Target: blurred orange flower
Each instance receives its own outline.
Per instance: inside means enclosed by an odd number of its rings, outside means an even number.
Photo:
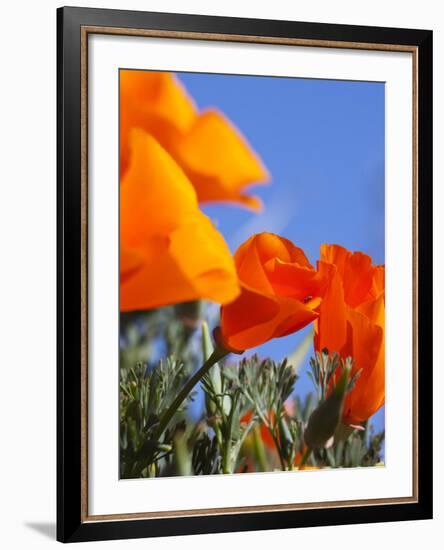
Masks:
[[[315,326],[314,348],[319,351],[326,347],[330,353],[337,352],[345,359],[350,356],[354,361],[352,376],[356,371],[362,370],[354,388],[345,398],[343,420],[347,424],[363,423],[383,405],[385,397],[385,347],[384,343],[385,309],[384,266],[374,266],[369,256],[360,252],[353,253],[340,246],[323,244],[321,248],[320,265],[325,264],[324,270],[328,273],[329,283],[320,307],[320,315]]]
[[[145,309],[202,298],[213,300],[222,304],[233,300],[239,293],[239,286],[232,256],[222,236],[214,227],[209,219],[199,209],[195,190],[184,173],[171,157],[153,137],[141,130],[133,130],[130,137],[131,153],[131,163],[122,179],[120,190],[120,307],[122,311]]]
[[[273,437],[269,428],[261,421],[259,425],[260,436],[265,446],[270,449],[275,449],[275,443]],[[250,410],[241,417],[240,422],[242,424],[248,424],[252,420],[253,416],[253,412],[254,411]]]
[[[221,326],[219,336],[222,345],[227,349],[240,351],[257,346],[275,337],[281,337],[299,330],[318,317],[317,310],[326,281],[324,274],[315,270],[308,261],[303,251],[287,239],[271,233],[261,233],[251,237],[239,247],[234,257],[241,288],[241,294],[235,301],[226,305],[221,308]]]
[[[194,103],[176,78],[171,73],[133,70],[121,70],[120,75],[120,168],[122,177],[128,169],[131,157],[130,132],[132,128],[140,128],[151,134],[174,159],[180,166],[195,188],[199,202],[224,201],[239,204],[257,210],[262,206],[258,198],[245,193],[245,187],[253,183],[257,184],[266,182],[270,177],[258,157],[238,130],[219,112],[213,109],[199,113]]]

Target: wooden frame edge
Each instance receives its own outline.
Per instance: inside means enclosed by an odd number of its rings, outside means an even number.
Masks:
[[[81,522],[85,521],[88,515],[88,34],[82,27],[81,32],[81,340],[81,461]]]
[[[413,53],[417,50],[417,46],[399,44],[399,45],[364,42],[337,41],[331,40],[270,37],[250,35],[231,34],[206,32],[176,31],[114,27],[106,27],[87,25],[82,25],[82,29],[88,34],[117,35],[162,38],[215,41],[281,45],[296,46],[351,49],[382,51],[393,51]]]

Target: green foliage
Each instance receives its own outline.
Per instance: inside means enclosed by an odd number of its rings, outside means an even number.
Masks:
[[[313,462],[320,467],[340,468],[349,467],[365,467],[381,465],[381,457],[382,443],[384,439],[384,431],[374,435],[372,428],[366,424],[362,430],[355,430],[349,435],[345,441],[336,441],[330,448],[313,451]]]
[[[179,431],[183,431],[185,427],[185,421],[183,417],[184,408],[179,409],[175,425],[168,431],[164,435],[160,441],[153,437],[161,416],[166,411],[173,400],[178,388],[183,384],[185,377],[184,363],[172,358],[160,361],[156,368],[150,370],[144,365],[139,363],[133,368],[120,370],[120,459],[121,477],[126,478],[157,475],[161,459],[168,460],[174,446],[174,439]]]
[[[224,375],[232,380],[232,384],[239,388],[245,397],[248,409],[254,413],[253,420],[268,429],[277,452],[282,469],[291,469],[296,451],[299,445],[301,428],[300,423],[286,413],[285,404],[293,391],[297,378],[294,368],[288,364],[286,358],[282,363],[277,363],[268,359],[262,360],[256,355],[250,358],[241,360],[239,365],[233,365],[224,371]]]
[[[254,424],[261,423],[267,427],[280,449],[286,440],[279,436],[281,428],[285,422],[284,417],[284,404],[293,389],[296,378],[292,367],[285,361],[279,364],[269,360],[262,361],[256,356],[241,360],[239,364],[227,364],[219,368],[217,383],[209,373],[202,381],[202,387],[205,393],[207,420],[215,433],[215,438],[220,451],[220,470],[224,473],[230,473],[242,467],[242,461],[239,456],[243,445]]]
[[[341,423],[342,407],[346,394],[352,390],[360,374],[360,370],[350,377],[354,361],[350,357],[343,361],[336,352],[331,354],[326,349],[316,353],[310,360],[310,370],[309,375],[313,381],[318,397],[318,404],[306,421],[304,436],[305,441],[313,452],[311,459],[312,464],[318,467],[346,467],[375,466],[381,462],[382,443],[384,439],[384,431],[375,435],[368,422],[362,427],[350,427]]]
[[[308,374],[312,381],[317,391],[318,401],[321,402],[325,401],[332,386],[336,385],[340,374],[344,368],[351,371],[353,366],[353,361],[350,357],[343,361],[337,353],[333,353],[329,354],[328,349],[323,349],[322,353],[316,352],[314,356],[310,359],[310,370]],[[348,380],[346,389],[348,392],[352,390],[361,371],[358,371]]]
[[[326,403],[340,380],[341,372],[352,367],[351,358],[344,362],[336,354],[318,353],[310,360],[310,374],[316,391],[302,398],[297,391],[297,371],[307,350],[307,339],[289,357],[279,362],[257,356],[239,359],[235,356],[216,363],[199,382],[204,399],[201,407],[195,406],[191,412],[190,402],[195,398],[199,385],[177,410],[163,433],[156,433],[160,420],[191,376],[212,353],[213,348],[206,324],[199,321],[203,305],[191,303],[137,315],[123,316],[121,324],[122,343],[120,362],[120,473],[122,478],[153,477],[183,475],[206,475],[255,471],[292,470],[301,466],[301,456],[306,466],[321,468],[365,467],[380,464],[384,433],[375,434],[369,422],[359,429],[338,424],[333,437],[324,438],[318,446],[308,452],[304,436],[311,419],[323,408],[328,410]],[[357,376],[346,380],[346,391],[351,391]],[[163,357],[154,364],[147,362],[157,355]]]

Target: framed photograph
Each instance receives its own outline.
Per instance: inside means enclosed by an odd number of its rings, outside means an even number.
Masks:
[[[432,31],[79,8],[58,9],[58,540],[66,542],[432,518]]]

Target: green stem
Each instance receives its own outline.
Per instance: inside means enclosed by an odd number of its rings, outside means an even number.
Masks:
[[[299,470],[302,470],[309,458],[311,454],[312,450],[312,449],[308,447],[305,452],[298,467]]]
[[[282,471],[286,471],[287,467],[283,456],[282,453],[279,440],[275,433],[275,429],[271,430],[270,430],[275,446],[276,450],[277,450],[281,466]]]
[[[260,430],[259,426],[255,425],[253,429],[253,439],[255,452],[261,471],[264,472],[268,471],[268,466],[265,451],[264,445],[261,437]]]
[[[216,347],[212,354],[205,362],[199,370],[188,380],[160,420],[159,425],[155,433],[154,438],[155,440],[159,440],[175,413],[197,383],[202,379],[212,366],[224,357],[230,353],[226,350],[218,347]]]
[[[222,459],[222,470],[223,474],[231,474],[230,463],[231,442],[230,441],[226,441],[224,447]]]
[[[287,469],[281,450],[276,428],[276,424],[271,425],[271,422],[266,417],[261,410],[257,408],[256,410],[259,417],[261,421],[269,430],[271,435],[274,442],[275,447],[278,454],[281,466],[282,471],[286,471]]]
[[[213,427],[214,429],[217,442],[219,449],[222,449],[222,436],[220,427],[218,421],[216,421],[214,427]]]
[[[224,440],[224,446],[222,458],[222,469],[224,474],[232,474],[232,460],[231,460],[233,424],[238,404],[238,395],[236,392],[232,398],[230,414],[227,421],[226,432]]]

